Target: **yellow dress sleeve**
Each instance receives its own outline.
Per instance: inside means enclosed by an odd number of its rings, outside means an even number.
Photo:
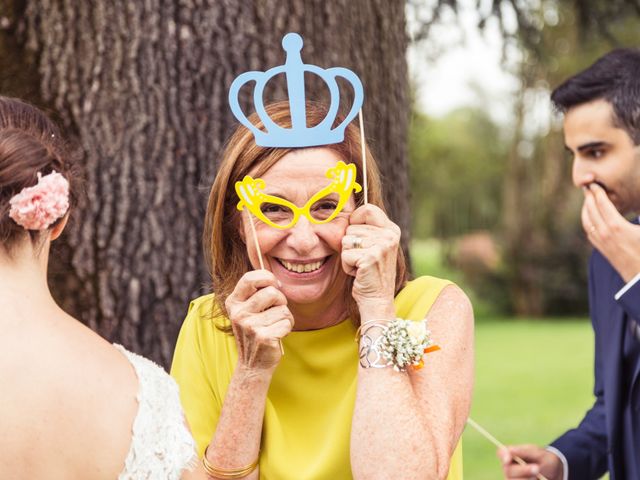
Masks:
[[[209,355],[204,356],[202,351],[203,337],[207,337],[211,326],[208,322],[214,322],[210,314],[212,306],[212,296],[205,296],[191,302],[187,316],[181,328],[175,350],[171,370],[171,375],[179,385],[181,400],[189,426],[197,444],[198,454],[202,456],[205,448],[210,442],[220,414],[221,399],[217,398],[210,381],[210,365],[205,364]]]
[[[459,441],[451,458],[450,466],[447,478],[447,480],[463,480],[463,464],[462,441],[462,437]]]

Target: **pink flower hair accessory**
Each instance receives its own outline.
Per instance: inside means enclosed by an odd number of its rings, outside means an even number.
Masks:
[[[54,171],[44,176],[38,172],[38,183],[34,186],[25,188],[10,199],[10,208],[9,216],[19,225],[28,230],[45,230],[69,210],[69,184],[66,177]]]

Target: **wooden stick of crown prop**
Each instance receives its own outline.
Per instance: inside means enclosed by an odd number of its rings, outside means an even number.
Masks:
[[[474,429],[497,447],[506,449],[506,446],[499,441],[492,435],[471,418],[469,417],[467,420],[467,424],[473,427]],[[523,459],[516,455],[514,455],[514,459],[518,464],[524,466],[528,464]],[[539,480],[549,480],[544,475],[539,474],[535,477]]]
[[[257,235],[253,218],[251,213],[247,210],[246,212],[249,219],[250,225],[255,247],[258,254],[259,261],[261,269],[265,270],[264,263],[262,253],[258,242]],[[278,339],[279,343],[279,347],[282,355],[284,356],[284,350],[282,340]]]
[[[363,120],[362,107],[359,111],[359,121],[360,135],[361,147],[362,161],[363,179],[364,201],[364,205],[368,204],[368,187],[367,174],[366,151],[365,145],[364,122]]]

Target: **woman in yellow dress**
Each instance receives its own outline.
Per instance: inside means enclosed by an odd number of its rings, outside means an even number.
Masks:
[[[257,146],[250,131],[241,125],[229,141],[209,197],[204,240],[214,293],[194,300],[179,335],[171,372],[180,387],[181,399],[201,456],[212,478],[313,479],[462,479],[461,435],[470,407],[473,379],[473,312],[465,293],[448,281],[425,276],[407,283],[405,261],[400,248],[400,230],[384,213],[380,177],[373,156],[366,150],[369,204],[364,204],[359,130],[353,125],[347,125],[343,142],[313,148],[268,148]],[[424,335],[424,318],[439,350],[412,365],[403,364],[401,356],[385,356],[383,344],[400,350],[397,334]],[[285,128],[291,128],[290,108],[284,101],[266,108],[272,120]],[[318,125],[328,112],[319,104],[306,103],[307,125]],[[259,128],[265,128],[255,114],[250,120]]]

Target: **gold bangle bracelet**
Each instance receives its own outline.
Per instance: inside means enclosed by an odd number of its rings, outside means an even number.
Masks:
[[[214,477],[224,479],[240,479],[250,474],[257,466],[259,462],[259,454],[255,461],[248,465],[243,467],[232,469],[225,469],[212,465],[207,459],[207,454],[208,446],[206,447],[202,461],[203,466],[207,474]]]

